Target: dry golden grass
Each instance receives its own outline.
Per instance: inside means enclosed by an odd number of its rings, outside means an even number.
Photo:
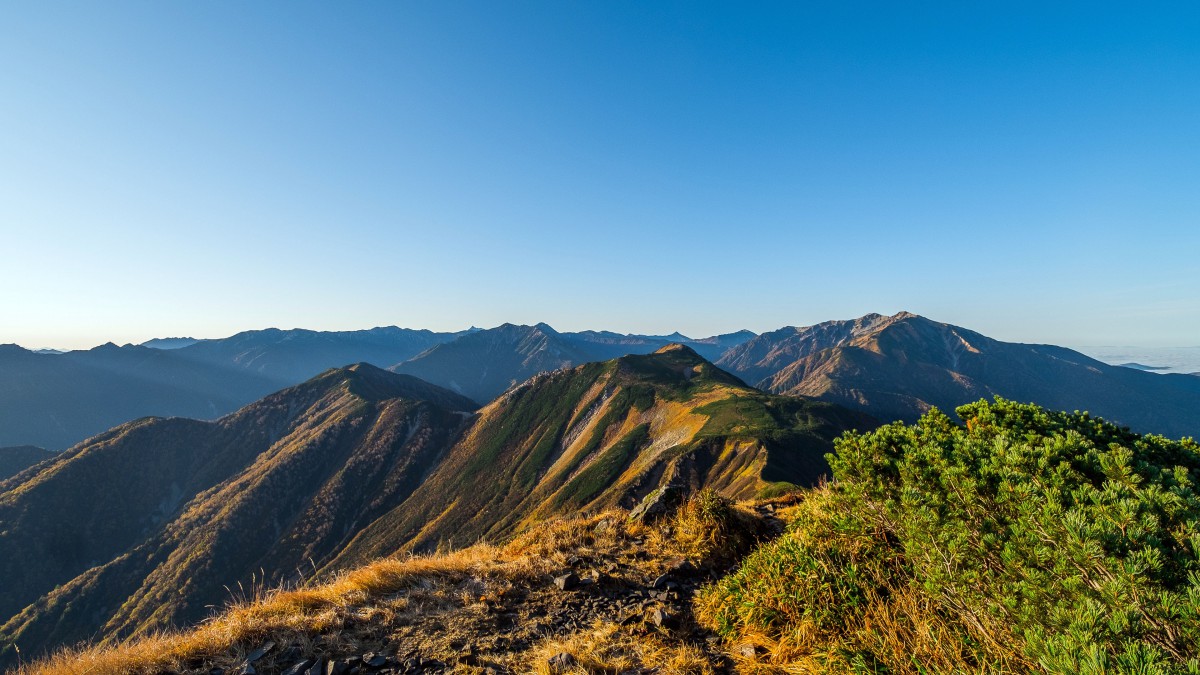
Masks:
[[[623,513],[613,512],[589,518],[552,523],[537,529],[502,547],[483,544],[438,555],[381,560],[347,573],[326,584],[265,593],[260,597],[234,606],[193,630],[161,633],[119,645],[84,647],[64,650],[48,658],[18,668],[18,675],[140,675],[184,668],[190,662],[222,655],[234,662],[269,639],[279,644],[303,643],[314,634],[335,635],[348,621],[389,620],[406,610],[417,611],[438,600],[438,589],[474,576],[520,583],[559,568],[568,556],[593,547],[616,546],[621,538],[639,534],[639,526],[628,522]],[[609,525],[596,527],[603,520]]]
[[[541,675],[617,675],[649,667],[661,675],[712,675],[715,671],[703,651],[694,646],[665,640],[653,633],[647,633],[610,623],[601,623],[588,630],[560,639],[546,640],[532,651],[532,666],[524,672]],[[565,669],[549,666],[549,659],[561,653],[569,654],[575,661],[575,665]]]
[[[523,560],[498,565],[500,550],[490,545],[479,545],[436,557],[413,557],[406,559],[385,559],[343,575],[331,583],[314,587],[270,592],[258,599],[232,607],[223,614],[190,631],[166,632],[115,646],[87,647],[64,650],[44,660],[23,666],[16,672],[22,675],[132,675],[184,668],[189,661],[227,654],[235,660],[269,639],[281,644],[304,640],[309,634],[334,632],[350,620],[370,619],[390,610],[377,601],[387,596],[442,580],[456,580],[485,570],[518,578],[533,573],[533,561]]]
[[[652,528],[649,534],[655,548],[696,560],[704,560],[721,566],[730,564],[745,555],[757,541],[760,534],[760,520],[744,508],[710,490],[702,490],[680,506],[675,515],[664,527]]]

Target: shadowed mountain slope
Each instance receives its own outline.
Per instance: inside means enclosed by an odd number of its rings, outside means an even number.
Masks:
[[[31,467],[43,461],[54,457],[56,453],[34,446],[18,446],[14,447],[0,447],[0,481],[10,478]]]
[[[189,359],[254,373],[270,380],[278,386],[289,386],[306,380],[329,368],[340,367],[351,363],[366,362],[382,368],[407,360],[436,345],[453,340],[467,333],[440,333],[389,326],[355,331],[317,331],[302,329],[279,330],[275,328],[247,331],[223,339],[203,340],[178,349],[179,355]]]
[[[1000,342],[966,329],[903,312],[891,317],[868,315],[852,322],[842,321],[764,334],[730,351],[719,363],[753,380],[760,388],[782,394],[809,396],[863,410],[881,419],[914,421],[932,406],[948,412],[963,404],[996,395],[1059,410],[1085,410],[1142,431],[1175,436],[1200,435],[1200,382],[1185,375],[1162,375],[1109,365],[1063,347]]]
[[[30,444],[59,450],[127,421],[151,414],[215,419],[280,387],[258,376],[179,358],[176,352],[129,345],[119,347],[109,343],[93,349],[56,354],[38,354],[13,345],[0,345],[0,445]]]
[[[394,366],[393,371],[412,375],[455,391],[482,402],[491,400],[512,386],[538,373],[590,361],[593,354],[585,348],[565,338],[547,325],[523,326],[505,324],[499,327],[465,335],[454,341],[436,346],[408,361]]]
[[[813,485],[828,469],[823,455],[832,448],[832,439],[849,428],[874,428],[874,419],[838,406],[759,392],[709,363],[688,347],[674,344],[649,355],[633,355],[536,376],[479,411],[479,417],[419,489],[400,506],[364,530],[336,563],[341,567],[404,548],[423,550],[439,544],[459,545],[508,536],[540,520],[567,513],[633,505],[658,487],[672,485],[688,491],[707,486],[732,497],[743,497],[782,487],[780,483]]]
[[[216,422],[147,418],[118,427],[0,485],[0,578],[0,614],[7,619],[0,631],[0,645],[19,645],[26,655],[98,634],[113,638],[196,621],[230,598],[228,588],[280,581],[332,558],[355,532],[408,497],[469,418],[474,402],[414,378],[362,364],[325,373],[301,385],[276,393]]]

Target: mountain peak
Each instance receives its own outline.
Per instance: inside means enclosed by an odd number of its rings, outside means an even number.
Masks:
[[[478,408],[477,404],[471,399],[413,376],[391,372],[365,362],[361,362],[344,367],[330,369],[306,382],[283,392],[323,390],[328,391],[344,387],[353,395],[368,402],[378,402],[390,399],[403,398],[427,401],[456,411],[472,411]]]
[[[703,359],[694,349],[682,343],[674,342],[661,347],[652,353],[657,354],[676,354],[691,356],[702,361]]]

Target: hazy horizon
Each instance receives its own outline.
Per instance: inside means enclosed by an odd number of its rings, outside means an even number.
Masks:
[[[186,339],[207,340],[228,338],[243,332],[276,329],[284,331],[293,330],[309,330],[319,332],[363,331],[378,328],[425,329],[437,332],[459,332],[474,328],[489,329],[508,323],[531,325],[545,323],[560,332],[607,331],[631,335],[666,336],[678,332],[691,339],[700,339],[747,330],[759,334],[793,326],[807,326],[813,323],[790,323],[759,330],[744,327],[725,330],[692,332],[671,330],[655,331],[624,330],[619,327],[605,326],[564,327],[548,321],[511,322],[483,325],[472,323],[459,327],[441,328],[393,323],[349,328],[316,328],[304,325],[248,327],[221,334],[173,334],[163,333],[129,339],[102,339],[98,341],[59,345],[49,344],[25,344],[0,338],[0,344],[15,344],[29,350],[56,350],[63,351],[91,349],[109,343],[120,345],[138,345],[157,339]],[[1034,344],[1058,344],[1118,366],[1121,360],[1136,361],[1135,355],[1150,353],[1170,353],[1177,350],[1200,350],[1200,344],[1163,345],[1147,344],[1073,344],[1017,339],[1005,339],[977,330],[990,337],[1004,341]],[[1160,372],[1192,372],[1200,369],[1200,352],[1193,357],[1183,359],[1197,364],[1193,370],[1171,368]],[[926,316],[930,319],[974,330],[971,326],[967,326]],[[856,315],[826,319],[831,320],[855,319]],[[898,312],[875,312],[890,315]],[[1160,365],[1152,362],[1143,365]]]

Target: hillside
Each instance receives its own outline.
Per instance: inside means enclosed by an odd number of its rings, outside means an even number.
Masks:
[[[14,447],[0,447],[0,482],[13,476],[47,459],[54,457],[56,453],[33,446],[18,446]]]
[[[330,559],[362,525],[384,513],[407,497],[465,422],[475,403],[416,379],[361,365],[327,372],[303,384],[272,395],[216,422],[149,418],[122,425],[62,454],[57,460],[0,485],[0,577],[7,580],[0,588],[0,641],[8,660],[16,643],[26,655],[93,635],[120,636],[197,620],[228,599],[231,588],[278,582]]]
[[[659,487],[674,486],[685,492],[705,487],[739,499],[793,485],[813,485],[828,469],[824,456],[836,436],[846,430],[873,428],[873,418],[832,405],[795,398],[772,396],[753,389],[681,345],[671,345],[649,355],[634,355],[540,375],[512,390],[480,411],[479,417],[409,500],[362,531],[336,563],[345,566],[404,548],[423,550],[439,545],[459,545],[506,536],[542,519],[618,506],[629,508]]]
[[[728,352],[718,363],[753,382],[762,389],[781,394],[808,396],[862,410],[884,420],[914,420],[932,407],[950,411],[968,402],[997,395],[1060,410],[1085,410],[1142,431],[1177,436],[1200,435],[1200,381],[1178,374],[1157,374],[1109,365],[1063,347],[1000,342],[969,330],[904,312],[890,317],[871,314],[854,321],[840,321],[764,334]]]

